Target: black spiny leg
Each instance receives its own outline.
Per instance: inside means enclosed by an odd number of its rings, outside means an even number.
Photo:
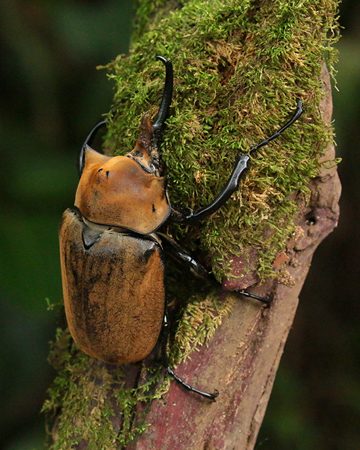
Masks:
[[[247,167],[249,156],[241,154],[236,157],[234,168],[226,184],[223,188],[218,196],[208,205],[196,211],[193,211],[188,208],[173,208],[172,211],[171,219],[176,222],[188,224],[192,224],[209,216],[216,212],[221,206],[223,206],[233,193],[239,189],[240,176]],[[279,130],[271,136],[250,149],[250,153],[267,144],[278,137],[299,118],[304,110],[300,99],[296,99],[297,107],[293,117]]]
[[[214,391],[214,393],[210,393],[204,392],[194,388],[188,384],[184,382],[181,378],[177,376],[171,368],[166,364],[167,368],[167,372],[180,384],[188,390],[198,394],[204,397],[209,399],[214,400],[219,394],[217,390]],[[165,341],[167,341],[169,324],[166,312],[164,316],[163,329],[163,336]]]
[[[250,293],[244,290],[237,290],[233,291],[236,292],[241,295],[251,298],[255,299],[269,306],[272,302],[273,300],[273,296],[271,295],[267,297],[261,297]]]
[[[295,112],[292,118],[279,130],[271,136],[250,149],[250,153],[266,145],[271,141],[277,138],[278,137],[297,120],[299,119],[301,115],[304,111],[301,100],[297,98],[296,100],[297,104],[297,107]]]
[[[170,258],[188,268],[195,277],[199,279],[204,283],[209,286],[215,286],[219,287],[219,284],[212,275],[210,275],[206,269],[202,265],[198,263],[183,249],[173,240],[168,236],[161,233],[157,233],[158,237],[160,237],[162,246],[164,251]],[[257,300],[267,305],[271,305],[272,297],[262,297],[255,295],[243,290],[234,290],[239,294]]]
[[[200,264],[195,261],[189,254],[170,237],[162,233],[157,233],[157,236],[160,237],[162,247],[167,256],[177,263],[178,263],[188,268],[195,277],[200,280],[207,285],[212,285],[214,282],[212,278],[209,274],[207,270]]]
[[[198,394],[206,398],[213,400],[215,400],[219,393],[216,389],[213,393],[207,393],[196,389],[186,383],[179,377],[174,373],[170,367],[167,367],[167,370],[170,375],[179,383],[185,388],[188,390]]]

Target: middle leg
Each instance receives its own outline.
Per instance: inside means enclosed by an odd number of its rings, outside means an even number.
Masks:
[[[195,277],[209,286],[219,286],[219,283],[215,279],[202,265],[198,263],[180,246],[172,239],[166,235],[161,233],[157,233],[161,240],[161,242],[164,252],[174,261],[188,268]],[[244,290],[235,290],[232,291],[244,296],[257,300],[267,305],[271,305],[272,298],[271,296],[267,297],[261,297],[250,293]]]

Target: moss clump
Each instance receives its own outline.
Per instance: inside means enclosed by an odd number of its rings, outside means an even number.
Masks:
[[[136,436],[142,433],[147,427],[146,422],[133,428],[133,423],[137,405],[141,402],[148,402],[156,396],[161,396],[162,390],[168,388],[168,383],[155,389],[162,375],[157,365],[148,371],[147,381],[133,388],[124,388],[124,366],[108,366],[102,362],[89,357],[77,349],[73,342],[68,330],[58,329],[56,339],[52,346],[49,361],[57,371],[57,375],[48,393],[49,398],[45,402],[42,411],[46,413],[49,424],[52,429],[51,450],[65,450],[76,446],[85,447],[90,450],[112,450],[125,447]],[[61,410],[61,418],[56,418]]]
[[[218,296],[208,294],[205,299],[202,295],[191,296],[181,316],[181,320],[177,324],[174,339],[171,346],[170,357],[170,364],[173,367],[184,361],[194,350],[198,346],[204,345],[215,332],[217,328],[221,325],[223,319],[231,310],[234,299],[228,295],[226,299],[218,300]]]

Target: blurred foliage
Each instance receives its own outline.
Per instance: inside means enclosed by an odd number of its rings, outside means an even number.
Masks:
[[[39,414],[51,373],[46,361],[49,340],[54,338],[59,315],[47,309],[46,297],[54,304],[61,300],[61,289],[57,234],[58,223],[64,209],[72,204],[77,183],[76,156],[85,136],[101,114],[108,111],[113,97],[112,84],[108,82],[104,71],[97,71],[95,66],[106,64],[120,54],[128,51],[133,5],[131,0],[62,0],[46,2],[42,0],[7,0],[0,3],[0,87],[1,91],[0,114],[1,149],[0,208],[0,309],[0,395],[2,404],[0,415],[0,448],[7,450],[23,450],[40,449],[44,438],[43,419]],[[340,57],[337,76],[339,92],[334,89],[334,105],[339,156],[343,158],[339,170],[343,185],[340,226],[318,249],[302,294],[298,313],[288,341],[257,446],[260,450],[358,450],[360,438],[360,371],[359,280],[358,274],[360,247],[358,228],[360,191],[358,172],[360,155],[358,151],[360,106],[360,7],[355,0],[344,0],[341,7],[342,24],[347,26],[339,43]]]
[[[134,9],[132,0],[67,0],[46,2],[41,0],[8,0],[0,3],[0,47],[1,55],[0,78],[1,99],[0,106],[1,159],[0,198],[0,292],[1,300],[0,395],[2,404],[0,411],[0,448],[15,450],[41,448],[44,437],[44,420],[39,413],[52,375],[46,360],[49,350],[47,342],[55,337],[55,327],[60,318],[52,311],[47,311],[46,297],[52,304],[62,300],[57,231],[62,212],[73,203],[77,181],[76,157],[87,133],[104,112],[108,111],[113,96],[112,85],[108,80],[105,71],[97,71],[95,66],[106,64],[119,54],[127,52]]]

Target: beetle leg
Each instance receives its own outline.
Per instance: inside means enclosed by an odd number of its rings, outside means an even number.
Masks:
[[[250,149],[250,153],[254,151],[267,144],[278,137],[297,120],[298,120],[301,115],[304,111],[305,110],[302,105],[302,101],[301,100],[297,98],[296,100],[297,104],[297,107],[295,112],[293,116],[281,129],[276,132],[271,136]]]
[[[214,400],[219,394],[217,390],[212,394],[201,391],[196,389],[184,382],[181,378],[177,376],[174,372],[168,365],[166,353],[166,342],[168,338],[169,334],[169,323],[167,314],[165,311],[163,322],[163,334],[165,345],[162,349],[163,353],[163,357],[165,361],[165,367],[167,367],[167,372],[179,383],[187,389],[198,394],[210,399]]]
[[[202,220],[216,212],[221,206],[223,206],[233,193],[239,189],[240,177],[247,167],[249,155],[240,154],[236,156],[234,168],[226,184],[223,188],[218,196],[208,205],[196,211],[193,211],[188,208],[172,208],[171,219],[176,222],[190,224],[195,223],[200,220]],[[250,153],[267,144],[278,137],[299,118],[304,110],[301,99],[296,99],[297,107],[293,117],[279,130],[271,136],[250,149]]]
[[[219,394],[219,392],[215,389],[214,393],[209,393],[201,391],[196,389],[184,382],[181,378],[176,375],[170,367],[167,367],[167,372],[179,383],[188,390],[198,394],[206,398],[213,400],[217,399],[216,398]]]
[[[270,306],[273,300],[273,296],[270,294],[269,296],[265,297],[261,297],[250,293],[244,290],[237,290],[233,291],[236,292],[241,295],[251,298],[255,299],[263,303],[268,306]]]
[[[201,279],[203,283],[210,285],[219,287],[219,283],[215,279],[202,265],[198,263],[181,247],[172,239],[168,236],[161,233],[156,233],[158,237],[160,237],[162,247],[165,253],[175,261],[189,268],[192,273],[197,277],[195,278]],[[267,305],[270,305],[272,301],[272,297],[261,297],[250,293],[244,290],[234,290],[239,294],[257,300]]]
[[[170,258],[176,262],[181,264],[189,269],[196,278],[201,279],[204,283],[209,284],[215,283],[211,276],[208,272],[202,265],[198,263],[180,246],[172,239],[168,236],[162,233],[157,232],[156,235],[160,238],[162,247],[164,251]]]

